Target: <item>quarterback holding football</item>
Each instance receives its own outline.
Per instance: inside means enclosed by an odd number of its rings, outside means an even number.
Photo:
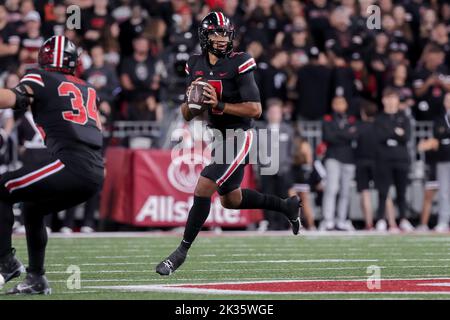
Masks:
[[[182,265],[186,258],[188,251],[209,215],[211,204],[211,196],[217,191],[220,196],[221,204],[227,209],[266,209],[280,212],[290,221],[294,235],[298,233],[300,228],[299,209],[301,205],[300,199],[296,196],[284,200],[274,195],[263,194],[251,189],[241,189],[240,185],[243,179],[245,166],[248,162],[250,150],[256,139],[252,120],[260,117],[262,110],[259,91],[255,81],[253,72],[256,67],[256,61],[247,53],[233,51],[234,28],[229,19],[222,12],[210,12],[202,21],[198,31],[202,53],[191,56],[186,64],[187,86],[186,102],[180,106],[184,119],[188,121],[207,110],[209,126],[226,138],[213,151],[220,149],[221,153],[228,161],[221,161],[213,154],[213,161],[202,170],[194,192],[194,201],[189,213],[183,238],[178,248],[156,267],[156,272],[162,275],[169,275]],[[227,150],[227,139],[233,139],[234,148]],[[230,138],[227,134],[231,129],[235,134]]]

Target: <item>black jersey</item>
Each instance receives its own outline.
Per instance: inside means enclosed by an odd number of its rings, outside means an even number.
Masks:
[[[43,136],[46,145],[50,152],[68,164],[73,164],[77,167],[88,166],[98,170],[103,167],[101,154],[102,142],[101,126],[97,110],[97,101],[95,89],[82,80],[73,76],[56,72],[51,72],[40,69],[31,69],[23,76],[20,82],[32,88],[34,99],[31,109],[37,127]]]
[[[185,70],[187,74],[187,86],[196,79],[201,78],[210,83],[215,89],[217,94],[218,100],[227,103],[260,102],[260,96],[254,78],[253,72],[256,67],[256,62],[248,53],[238,52],[233,52],[227,56],[219,59],[215,65],[210,64],[207,54],[192,55],[187,62]],[[224,131],[227,129],[242,129],[246,130],[254,126],[252,118],[241,117],[214,111],[210,108],[208,111],[210,127]],[[250,90],[247,86],[251,86]]]

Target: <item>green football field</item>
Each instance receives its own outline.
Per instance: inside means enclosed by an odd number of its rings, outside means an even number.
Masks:
[[[222,234],[203,233],[193,247],[185,264],[175,273],[169,277],[162,277],[155,273],[155,265],[175,248],[180,238],[179,234],[150,233],[130,234],[98,234],[87,237],[74,237],[50,236],[47,254],[47,275],[53,290],[52,295],[25,297],[27,299],[259,299],[411,299],[450,299],[450,235],[426,234],[391,235],[387,234],[336,234],[305,233],[296,237],[286,233],[273,233],[263,234],[239,232],[230,232]],[[27,263],[26,246],[24,237],[14,237],[18,258]],[[0,299],[24,299],[24,297],[1,295]],[[19,282],[15,280],[5,285],[2,291]],[[418,279],[427,280],[426,284],[413,282]]]

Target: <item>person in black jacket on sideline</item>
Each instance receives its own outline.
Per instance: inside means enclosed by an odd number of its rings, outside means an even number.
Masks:
[[[365,101],[362,106],[361,111],[361,121],[357,121],[357,132],[358,130],[357,146],[355,151],[356,175],[357,190],[360,194],[361,198],[361,206],[364,214],[366,230],[373,230],[373,215],[370,197],[370,181],[374,181],[375,173],[376,151],[374,147],[377,143],[374,124],[378,109],[377,105],[369,101]]]
[[[352,144],[356,136],[356,119],[352,116],[348,116],[346,112],[348,107],[346,99],[342,96],[334,96],[332,103],[333,114],[324,116],[323,127],[323,140],[327,147],[325,159],[326,177],[326,181],[324,193],[322,210],[324,218],[319,228],[322,230],[331,230],[335,228],[339,230],[354,230],[351,220],[347,220],[347,214],[349,206],[351,181],[353,181],[355,170],[353,150]],[[339,196],[337,206],[337,220],[334,219],[336,206],[336,197],[339,192]]]
[[[406,191],[408,183],[408,175],[410,167],[410,156],[408,152],[407,145],[411,135],[410,121],[403,112],[399,112],[398,108],[400,101],[397,91],[394,88],[388,87],[383,90],[382,99],[384,112],[377,116],[375,123],[375,128],[377,141],[376,152],[375,185],[378,191],[379,206],[377,211],[377,229],[383,229],[378,224],[385,224],[386,199],[391,185],[394,185],[396,190],[396,204],[398,209],[400,220],[399,228],[405,231],[410,231],[414,229],[410,222],[406,218]],[[397,229],[397,225],[390,225],[390,229]]]
[[[434,137],[437,141],[438,150],[437,151],[438,155],[437,170],[437,174],[439,185],[439,190],[438,194],[439,202],[439,212],[438,223],[434,230],[440,232],[449,232],[450,212],[450,91],[445,94],[444,100],[445,114],[437,117],[434,123]]]

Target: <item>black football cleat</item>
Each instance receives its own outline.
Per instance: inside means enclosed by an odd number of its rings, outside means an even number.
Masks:
[[[27,273],[26,278],[20,283],[15,286],[11,289],[6,292],[7,294],[14,295],[21,295],[19,294],[27,295],[31,295],[40,294],[47,295],[51,294],[51,289],[48,282],[47,278],[43,275],[32,273]]]
[[[301,207],[301,201],[299,197],[297,196],[293,196],[285,200],[288,210],[286,213],[286,215],[291,225],[293,234],[296,235],[298,234],[301,227],[301,223],[299,215],[299,211]]]
[[[0,259],[0,273],[3,278],[4,283],[6,283],[11,280],[15,278],[20,276],[21,274],[25,272],[25,268],[21,262],[15,257],[15,250],[16,249],[12,248],[10,253]],[[2,285],[3,284],[0,284],[0,289]]]
[[[170,275],[178,269],[184,262],[187,256],[187,252],[188,251],[184,252],[178,248],[171,254],[171,255],[157,265],[156,270],[157,273],[163,276],[167,276]]]

